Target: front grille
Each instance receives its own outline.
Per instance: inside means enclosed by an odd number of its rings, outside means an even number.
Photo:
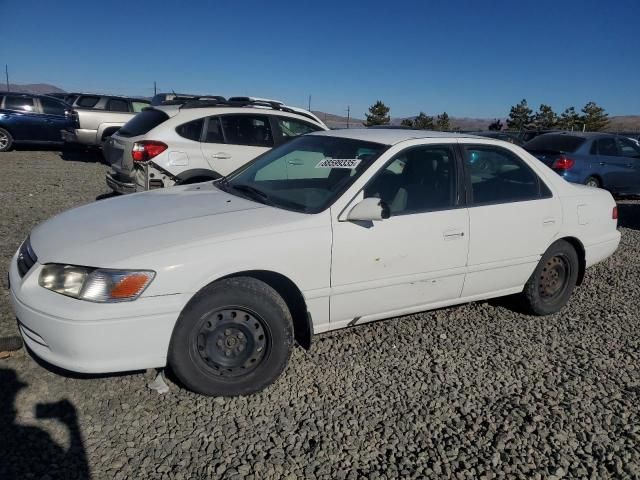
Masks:
[[[37,257],[31,246],[29,236],[23,243],[20,248],[18,254],[17,264],[19,273],[22,278],[33,266],[37,261]]]

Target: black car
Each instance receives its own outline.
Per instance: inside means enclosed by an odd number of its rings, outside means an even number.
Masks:
[[[14,145],[27,144],[55,145],[64,143],[60,131],[73,129],[75,124],[74,117],[70,106],[59,99],[48,96],[8,92],[0,92],[0,152],[11,150]]]
[[[480,136],[502,140],[515,144],[515,145],[522,146],[524,142],[519,132],[503,131],[499,131],[495,130],[493,131],[489,131],[469,132],[470,134]]]

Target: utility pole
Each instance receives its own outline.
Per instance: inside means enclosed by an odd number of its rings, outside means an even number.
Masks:
[[[154,97],[157,93],[156,80],[155,82],[154,80]]]
[[[9,65],[5,64],[5,68],[6,82],[7,91],[9,92],[10,90],[9,83],[8,66]]]
[[[308,111],[311,111],[311,97],[312,99],[311,93],[308,98]]]
[[[347,129],[351,128],[350,127],[350,105],[348,105],[347,110]]]

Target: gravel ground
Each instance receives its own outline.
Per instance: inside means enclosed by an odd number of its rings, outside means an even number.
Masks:
[[[246,398],[207,398],[190,393],[170,382],[171,393],[161,396],[145,387],[149,374],[140,373],[103,377],[62,376],[45,369],[23,352],[0,362],[0,478],[3,467],[15,470],[3,478],[255,478],[598,478],[640,478],[640,308],[640,202],[629,201],[620,203],[622,244],[615,256],[588,271],[585,281],[560,314],[545,318],[523,315],[506,300],[477,303],[380,322],[317,337],[310,353],[297,348],[283,377],[265,392]],[[2,277],[13,252],[35,224],[64,209],[90,201],[107,192],[103,178],[106,168],[91,154],[22,151],[0,154],[0,192],[3,209],[0,222]],[[5,288],[0,295],[0,335],[17,332]]]

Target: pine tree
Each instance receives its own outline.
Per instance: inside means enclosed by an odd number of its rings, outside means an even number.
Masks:
[[[503,126],[502,121],[501,123],[500,119],[495,119],[495,121],[491,123],[488,127],[488,130],[493,131],[498,131],[502,130]]]
[[[539,129],[550,129],[554,128],[557,124],[558,118],[551,106],[545,104],[541,104],[538,111],[533,118],[534,126]]]
[[[604,109],[598,106],[595,102],[591,101],[586,104],[582,109],[583,115],[582,119],[584,123],[585,130],[595,132],[603,130],[609,123],[608,115]]]
[[[413,126],[413,120],[409,118],[408,118],[401,120],[401,126],[410,127],[412,128]]]
[[[574,107],[572,106],[565,109],[560,116],[558,120],[558,124],[559,128],[572,131],[575,130],[582,130],[582,120],[580,115],[576,112]]]
[[[414,119],[412,125],[414,129],[433,130],[434,128],[434,117],[430,116],[423,112],[420,112],[418,116]]]
[[[511,107],[509,116],[507,120],[507,125],[509,129],[516,130],[522,130],[531,127],[532,121],[532,112],[527,103],[526,99],[524,99],[516,105]]]
[[[443,111],[443,113],[437,116],[436,125],[436,130],[443,131],[447,131],[451,130],[450,119],[447,113]]]
[[[365,114],[366,120],[364,124],[365,126],[384,125],[388,125],[390,122],[390,118],[389,114],[390,108],[385,105],[382,101],[379,100],[369,108],[369,113]]]

